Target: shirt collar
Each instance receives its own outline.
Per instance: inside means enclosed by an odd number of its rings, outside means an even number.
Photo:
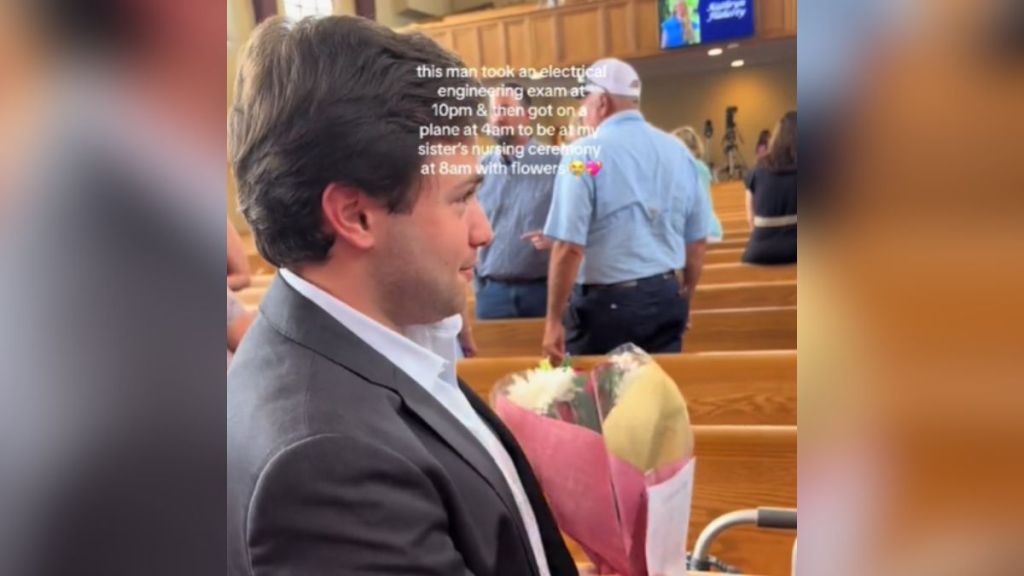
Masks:
[[[642,121],[645,119],[639,110],[627,110],[614,113],[603,121],[595,132],[599,132],[607,127],[623,123],[635,121]]]
[[[394,331],[365,315],[290,271],[282,268],[279,272],[283,279],[297,291],[321,308],[370,346],[378,351],[424,388],[432,390],[437,379],[447,367],[450,362],[433,350],[427,348],[407,336]],[[438,344],[445,339],[441,336],[446,335],[454,328],[453,338],[461,328],[461,318],[457,315],[437,323],[409,328],[417,335],[425,333],[438,337],[431,339],[416,339],[431,344]],[[457,325],[451,318],[458,319]]]

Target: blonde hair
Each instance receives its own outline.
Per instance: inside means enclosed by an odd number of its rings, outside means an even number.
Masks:
[[[703,142],[695,129],[689,126],[683,126],[673,131],[672,134],[685,144],[696,158],[703,159],[705,148]]]

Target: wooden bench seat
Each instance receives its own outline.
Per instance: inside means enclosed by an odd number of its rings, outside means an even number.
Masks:
[[[716,264],[736,264],[740,263],[744,250],[743,248],[729,248],[718,250],[708,250],[705,256],[705,265]]]
[[[702,529],[712,520],[723,514],[740,509],[767,506],[797,508],[797,430],[796,426],[694,426],[697,461],[694,495],[688,538],[690,551]],[[711,549],[711,554],[747,573],[787,576],[791,571],[791,556],[795,533],[759,530],[751,527],[730,529],[717,539]]]
[[[795,351],[699,353],[655,355],[657,362],[677,383],[687,402],[691,420],[695,424],[707,425],[716,424],[751,425],[767,424],[780,425],[795,425],[797,421],[796,373],[798,360]],[[515,357],[511,358],[476,358],[459,361],[457,369],[459,377],[482,398],[489,401],[494,384],[505,375],[537,367],[538,357]],[[573,359],[574,368],[588,370],[606,358],[599,356],[580,356]]]
[[[789,306],[797,306],[797,284],[795,280],[779,281],[699,285],[695,295],[691,301],[691,310],[706,310]]]
[[[749,234],[745,234],[741,235],[726,235],[723,241],[715,243],[707,243],[707,252],[710,253],[721,250],[745,249],[749,239]]]
[[[691,302],[691,311],[705,310],[784,306],[795,306],[797,302],[797,284],[795,280],[787,281],[737,283],[714,285],[700,285],[695,296]],[[475,294],[468,294],[466,313],[468,317],[475,318],[476,312]]]
[[[743,282],[797,280],[797,269],[796,265],[786,266],[756,266],[738,263],[731,264],[710,264],[704,266],[700,280],[700,284],[721,284]]]
[[[760,350],[792,350],[796,348],[797,322],[797,309],[793,306],[745,309],[699,310],[691,313],[692,328],[684,338],[684,350],[690,352]],[[474,335],[481,357],[535,356],[540,354],[543,331],[543,319],[474,321]]]
[[[797,285],[795,280],[781,281],[735,283],[714,285],[702,283],[698,288],[697,294],[691,302],[691,309],[695,311],[721,309],[784,306],[795,306],[797,299]],[[247,308],[253,309],[257,307],[273,278],[273,275],[254,275],[249,287],[235,294]],[[467,300],[467,314],[471,317],[475,317],[475,299],[471,292]]]

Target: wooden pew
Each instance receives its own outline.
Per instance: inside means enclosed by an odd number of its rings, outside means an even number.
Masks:
[[[792,350],[796,348],[797,320],[796,306],[762,308],[714,310],[699,310],[691,313],[692,328],[684,338],[683,349],[688,352],[760,350]],[[540,353],[543,334],[543,319],[522,319],[524,320],[475,321],[473,325],[474,336],[482,357],[535,356]]]
[[[765,506],[797,508],[797,428],[793,426],[694,426],[696,459],[695,482],[687,540],[687,550],[691,551],[700,531],[712,520],[723,514],[741,509]],[[791,532],[759,530],[753,527],[731,528],[716,539],[709,553],[724,562],[736,566],[745,574],[763,574],[773,576],[788,576],[791,572],[791,556],[795,534]],[[575,543],[566,538],[576,562],[586,562],[586,557]]]
[[[743,248],[728,248],[730,249],[712,250],[708,250],[705,257],[705,265],[716,264],[736,264],[741,262],[742,255],[744,251]]]
[[[711,243],[707,244],[707,251],[709,254],[716,251],[724,250],[745,249],[746,246],[749,239],[749,234],[745,234],[741,235],[727,235],[723,241],[716,243]]]
[[[788,306],[795,306],[797,302],[797,284],[795,280],[769,282],[753,282],[722,284],[701,284],[691,304],[691,309],[695,311]],[[256,309],[274,275],[253,275],[251,286],[235,294],[248,309]],[[470,317],[475,316],[475,300],[472,294],[467,299],[467,312]]]
[[[758,282],[712,285],[701,284],[691,302],[691,311],[704,310],[788,306],[795,306],[797,301],[797,281],[778,281],[776,282]],[[475,318],[475,295],[471,293],[467,297],[467,315],[471,318]]]
[[[797,421],[796,371],[797,367],[797,356],[795,351],[699,353],[655,355],[657,362],[676,382],[687,401],[691,422],[702,425],[721,424],[746,425],[768,424],[781,425],[795,425]],[[457,369],[458,376],[482,398],[488,401],[494,384],[505,375],[537,367],[538,357],[514,357],[510,358],[476,358],[459,361]],[[588,370],[606,358],[599,356],[580,356],[573,359],[574,368]]]
[[[758,282],[712,285],[699,285],[695,295],[691,301],[691,310],[708,310],[787,306],[797,306],[797,284],[795,280],[790,281]]]
[[[694,426],[697,460],[694,496],[688,538],[690,551],[701,530],[713,519],[723,514],[740,509],[762,506],[797,507],[797,426]],[[711,554],[747,573],[784,576],[790,574],[792,547],[795,534],[786,532],[773,532],[748,528],[736,528],[723,533],[711,548]]]
[[[797,301],[797,281],[777,281],[775,282],[757,282],[711,285],[700,285],[696,295],[691,302],[691,311],[705,310],[787,306],[795,306]],[[470,318],[475,317],[475,296],[471,293],[467,298],[467,313]]]
[[[722,220],[721,222],[724,236],[728,238],[732,236],[749,236],[750,232],[750,227],[744,215],[743,220]]]
[[[734,264],[715,264],[705,265],[703,269],[700,282],[704,284],[721,284],[741,282],[797,280],[797,269],[796,265],[788,266],[756,266],[736,263]]]

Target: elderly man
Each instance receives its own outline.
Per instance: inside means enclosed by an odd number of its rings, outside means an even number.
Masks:
[[[490,245],[480,249],[476,275],[476,316],[481,319],[540,317],[545,316],[547,303],[548,244],[540,234],[548,213],[555,176],[560,160],[559,155],[537,150],[538,143],[523,130],[530,125],[529,110],[532,102],[521,85],[509,82],[499,88],[491,98],[491,118],[489,129],[498,146],[482,160],[484,178],[478,192],[478,197],[493,229],[494,237]]]
[[[476,85],[462,77],[418,78],[417,66],[460,69],[465,65],[424,36],[400,34],[364,19],[337,16],[290,23],[273,18],[256,29],[242,61],[230,125],[233,164],[238,177],[240,204],[262,255],[280,269],[233,361],[227,382],[228,575],[244,576],[287,574],[318,575],[524,576],[576,575],[576,569],[521,449],[493,412],[455,377],[455,339],[478,249],[490,243],[492,232],[475,197],[477,160],[459,136],[425,142],[455,145],[445,156],[419,157],[420,130],[431,122],[462,131],[471,120],[461,117],[438,119],[431,107],[456,102],[439,96],[442,89]]]
[[[597,132],[575,142],[563,159],[555,185],[551,210],[544,229],[545,236],[555,240],[550,261],[548,306],[542,352],[558,361],[566,354],[603,354],[629,341],[652,353],[680,352],[689,310],[689,299],[698,284],[708,232],[707,212],[694,158],[678,139],[649,125],[639,111],[641,84],[635,69],[618,59],[602,59],[588,68],[581,114],[584,123]]]

